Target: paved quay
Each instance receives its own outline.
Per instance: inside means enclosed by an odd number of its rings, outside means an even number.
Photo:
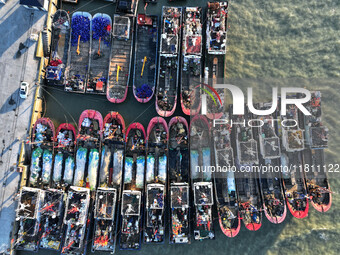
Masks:
[[[0,4],[0,105],[0,182],[0,254],[8,252],[10,244],[10,234],[12,230],[12,223],[15,218],[15,213],[16,203],[15,199],[18,189],[20,175],[17,171],[17,163],[19,156],[21,144],[27,139],[34,97],[40,59],[35,57],[37,42],[30,40],[31,35],[38,34],[43,29],[47,16],[47,12],[37,11],[27,9],[20,5],[18,0],[7,0],[6,4]],[[21,81],[27,81],[30,85],[30,92],[28,98],[22,100],[19,96],[19,90]],[[20,44],[24,44],[28,47],[22,51],[20,56],[18,52]]]

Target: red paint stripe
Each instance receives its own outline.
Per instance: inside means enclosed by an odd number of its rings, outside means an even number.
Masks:
[[[221,105],[222,105],[222,103],[221,99],[219,95],[215,89],[209,85],[204,83],[202,83],[198,85],[194,88],[200,87],[198,86],[203,85],[209,88],[217,97]]]

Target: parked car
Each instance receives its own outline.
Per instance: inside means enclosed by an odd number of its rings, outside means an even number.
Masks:
[[[22,82],[20,88],[19,94],[21,98],[26,99],[29,93],[29,83],[25,82]]]

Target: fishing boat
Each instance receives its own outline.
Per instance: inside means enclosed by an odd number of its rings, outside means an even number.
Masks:
[[[180,43],[181,37],[182,8],[176,7],[163,6],[162,11],[162,22],[160,46],[160,53],[158,61],[158,72],[156,96],[156,109],[158,114],[163,117],[169,117],[174,113],[177,103],[177,97],[179,74]]]
[[[116,8],[115,12],[119,14],[122,14],[136,16],[136,13],[138,5],[139,0],[117,0]]]
[[[99,161],[101,144],[103,124],[103,120],[101,115],[98,111],[92,110],[84,110],[80,116],[78,126],[77,144],[76,159],[76,165],[73,183],[74,186],[84,187],[85,186],[92,191],[96,190],[97,184],[97,180],[99,165]],[[86,176],[85,170],[87,170],[87,174]]]
[[[92,245],[92,252],[101,251],[114,252],[117,238],[117,230],[119,210],[119,205],[122,180],[125,145],[125,123],[123,118],[118,112],[110,112],[104,119],[104,123],[102,147],[102,158],[99,177],[99,188],[97,188],[95,205],[93,238]]]
[[[309,171],[305,171],[306,185],[309,198],[312,205],[318,212],[325,212],[330,209],[332,202],[332,194],[328,180],[327,174],[324,168],[325,163],[324,156],[324,150],[328,145],[328,127],[323,126],[321,118],[322,113],[321,104],[321,91],[313,91],[312,93],[311,100],[305,106],[312,115],[304,117],[305,137],[306,142],[309,148],[303,151],[303,156],[304,164],[310,167]]]
[[[61,188],[66,188],[71,185],[72,185],[73,181],[74,168],[75,164],[75,152],[76,136],[76,132],[75,128],[72,124],[66,123],[61,123],[58,128],[55,135],[55,152],[53,172],[52,181],[52,187],[60,189]]]
[[[90,190],[86,188],[71,186],[68,193],[64,218],[64,223],[66,227],[64,239],[64,243],[62,249],[61,254],[75,255],[82,254],[82,255],[86,254],[86,242],[89,230],[88,222],[88,218],[90,202]]]
[[[138,102],[143,103],[148,103],[153,96],[156,84],[157,64],[158,36],[158,16],[148,16],[144,14],[138,14],[135,35],[136,39],[135,52],[135,59],[133,83],[133,90],[134,96]]]
[[[124,178],[121,207],[121,219],[120,238],[119,245],[121,250],[139,250],[141,246],[142,215],[143,209],[144,178],[145,166],[145,148],[146,136],[144,128],[140,123],[131,123],[127,130],[125,139],[126,143],[126,148],[124,172]]]
[[[32,152],[30,169],[29,182],[29,186],[33,187],[44,186],[49,186],[50,184],[52,172],[53,154],[54,143],[55,129],[53,123],[50,119],[46,118],[39,118],[35,123],[33,127],[32,135],[31,140],[31,148]]]
[[[294,105],[287,105],[286,114],[285,116],[281,115],[281,124],[283,121],[284,125],[285,126],[281,125],[282,145],[285,151],[290,152],[297,152],[301,151],[305,149],[304,134],[303,130],[300,127],[301,120],[299,117],[299,113],[297,107]]]
[[[314,166],[315,170],[309,169],[309,172],[305,171],[305,178],[307,191],[310,201],[312,205],[317,211],[322,212],[326,212],[330,209],[332,202],[332,192],[328,181],[328,177],[325,171],[324,167],[325,163],[324,154],[323,150],[314,150],[306,149],[304,152],[304,163],[311,167]]]
[[[76,12],[72,15],[71,24],[71,38],[69,47],[68,58],[67,66],[65,74],[65,91],[81,93],[85,93],[87,81],[88,68],[90,64],[90,52],[92,41],[92,16],[87,12]]]
[[[309,206],[306,186],[305,185],[305,181],[302,169],[299,169],[299,167],[302,163],[301,154],[297,153],[289,152],[283,152],[281,156],[282,174],[283,186],[284,186],[286,201],[287,206],[292,215],[297,218],[304,218],[308,216]]]
[[[116,236],[115,222],[117,195],[117,189],[113,188],[98,188],[96,192],[96,199],[94,211],[94,228],[92,246],[92,252],[98,251],[102,251],[113,252],[115,248],[115,234]]]
[[[170,206],[170,243],[183,244],[190,243],[191,232],[190,223],[190,197],[189,154],[189,130],[187,122],[185,118],[178,116],[172,118],[169,123],[169,168]]]
[[[239,125],[235,124],[233,126],[233,132],[235,133],[236,145],[236,150],[237,152],[236,157],[238,165],[251,165],[259,163],[258,154],[258,149],[256,140],[254,139],[254,135],[253,131],[251,127],[247,125],[242,125],[242,123],[248,123],[248,121],[252,119],[250,112],[249,114],[247,111],[245,115],[231,115],[233,123],[240,123]],[[232,111],[232,107],[230,107],[230,114]]]
[[[113,103],[120,103],[124,102],[127,96],[128,89],[130,78],[130,72],[132,56],[133,42],[133,33],[134,17],[126,15],[121,15],[115,14],[113,22],[113,29],[112,33],[113,35],[111,48],[110,61],[109,73],[108,78],[108,84],[106,94],[108,100]]]
[[[144,243],[163,243],[165,236],[165,202],[167,178],[167,163],[168,137],[169,135],[167,123],[162,117],[155,117],[150,120],[147,130],[147,144],[146,153],[147,157],[146,170],[146,181],[145,185],[146,193],[146,205],[144,221]]]
[[[117,185],[117,190],[121,182],[121,177],[123,169],[123,165],[125,146],[125,122],[122,116],[117,112],[110,112],[105,116],[104,121],[103,131],[102,150],[102,158],[99,176],[99,187],[113,187]]]
[[[288,105],[286,111],[286,115],[281,115],[281,123],[280,127],[283,151],[281,158],[281,165],[283,166],[282,177],[284,187],[287,206],[292,215],[297,218],[304,218],[308,216],[309,206],[307,192],[303,170],[301,167],[303,162],[301,151],[305,149],[305,145],[303,132],[300,128],[301,121],[297,107],[294,105]]]
[[[259,230],[262,224],[262,210],[261,193],[258,184],[258,180],[254,171],[241,171],[236,173],[236,187],[238,192],[239,204],[239,212],[245,226],[248,230],[255,231]],[[246,125],[234,125],[232,132],[236,140],[236,164],[238,169],[249,168],[259,163],[258,156],[258,150],[257,143],[254,138],[252,128]],[[251,118],[251,116],[247,111],[245,115],[233,115],[232,119],[234,123],[247,123]],[[232,106],[230,109],[230,114],[232,111]]]
[[[311,99],[305,106],[307,110],[312,114],[310,115],[304,115],[305,140],[307,145],[311,149],[324,149],[328,147],[328,128],[322,124],[321,91],[311,91]]]
[[[20,196],[18,206],[16,212],[15,235],[13,247],[17,250],[34,251],[38,250],[39,235],[40,217],[40,210],[42,205],[43,195],[42,191],[40,189],[25,187],[23,187],[20,192]]]
[[[111,40],[111,36],[112,20],[109,15],[101,13],[96,13],[93,17],[91,25],[92,27],[92,41],[90,61],[90,65],[87,84],[86,93],[97,94],[101,94],[105,95],[106,93],[107,80],[109,68],[110,58]]]
[[[207,34],[206,46],[205,63],[206,63],[205,68],[204,75],[205,79],[205,83],[212,87],[216,84],[222,84],[223,82],[225,67],[225,61],[227,33],[228,2],[208,2],[206,34]],[[210,119],[220,119],[222,116],[224,111],[223,107],[223,103],[218,104],[216,100],[218,99],[223,100],[224,96],[224,90],[215,88],[220,98],[216,98],[215,94],[210,94],[214,97],[214,101],[211,97],[207,97],[207,117]]]
[[[258,128],[254,128],[255,137],[258,139],[260,151],[259,160],[261,165],[267,167],[270,171],[259,171],[259,180],[264,211],[265,215],[270,222],[276,224],[282,223],[286,217],[287,211],[283,185],[281,179],[281,173],[277,171],[271,171],[274,169],[279,169],[281,164],[280,160],[281,154],[281,149],[280,140],[277,134],[277,126],[272,115],[268,115],[264,116],[256,116],[252,119],[258,119],[261,123]],[[257,109],[264,110],[271,108],[272,104],[270,103],[262,103],[258,105]]]
[[[181,62],[181,107],[183,112],[187,115],[194,115],[198,113],[201,105],[200,90],[200,85],[202,77],[202,7],[185,7],[183,14],[184,23],[183,30],[182,59]]]
[[[195,240],[213,239],[215,236],[213,225],[212,208],[214,202],[213,195],[212,173],[209,168],[212,164],[211,160],[210,127],[209,123],[206,117],[202,115],[197,115],[192,118],[190,125],[190,156],[191,178],[195,209],[194,214],[194,236]]]
[[[238,200],[238,194],[235,182],[235,174],[234,172],[236,168],[234,162],[234,152],[232,147],[231,134],[231,126],[226,124],[221,125],[216,125],[213,129],[214,144],[215,164],[217,168],[222,170],[214,172],[214,187],[220,228],[225,235],[229,237],[235,237],[239,233],[241,225],[241,221],[239,213]],[[227,113],[223,118],[229,120],[229,115]]]
[[[59,251],[62,245],[63,234],[63,230],[64,200],[64,191],[60,190],[53,189],[43,190],[44,194],[44,198],[40,212],[41,216],[41,232],[39,248],[43,249],[47,249],[55,251]]]
[[[64,75],[67,62],[69,44],[70,36],[70,21],[68,13],[64,10],[59,9],[54,13],[52,21],[51,51],[50,59],[49,60],[49,64],[46,69],[46,81],[48,85],[64,85]]]

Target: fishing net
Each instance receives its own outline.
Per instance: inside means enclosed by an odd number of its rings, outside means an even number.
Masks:
[[[77,151],[76,156],[76,163],[77,161],[74,178],[74,182],[73,182],[75,186],[80,186],[82,187],[84,183],[84,177],[85,167],[87,156],[87,149],[85,148],[80,147]]]
[[[62,175],[63,159],[63,154],[60,152],[59,151],[55,157],[54,161],[53,176],[53,182],[57,183],[61,182]]]
[[[110,148],[109,150],[108,146],[104,146],[103,150],[102,151],[102,156],[100,172],[99,179],[99,186],[102,187],[107,187],[108,185],[109,175],[111,158],[112,154]]]
[[[38,147],[33,151],[32,156],[30,170],[30,174],[29,183],[33,186],[37,185],[38,180],[41,170],[41,163],[43,151],[40,147]]]
[[[65,164],[64,176],[63,178],[64,182],[70,185],[72,184],[73,178],[74,167],[75,165],[74,157],[70,156],[66,159]]]
[[[99,163],[99,151],[96,149],[92,149],[90,152],[89,157],[88,176],[89,183],[91,191],[96,189],[97,181],[97,175]]]
[[[144,188],[144,177],[145,161],[145,157],[143,156],[139,156],[137,159],[136,179],[136,187],[141,189]]]
[[[80,36],[80,41],[85,42],[89,41],[90,39],[90,23],[91,23],[89,18],[81,15],[77,15],[77,16],[72,17],[72,25],[71,23],[72,30],[72,34],[71,38],[72,46],[76,46],[78,44],[78,40]]]
[[[154,179],[154,173],[155,161],[155,157],[152,155],[148,155],[147,158],[147,163],[146,180],[148,182],[152,182]]]
[[[111,26],[111,22],[109,18],[101,16],[96,16],[98,17],[94,17],[92,21],[92,29],[93,35],[92,33],[92,38],[96,40],[99,40],[99,38],[108,46],[109,46],[110,38]]]
[[[43,157],[43,163],[42,176],[42,180],[43,184],[49,184],[52,170],[52,152],[49,150],[44,150]]]
[[[132,172],[133,162],[133,158],[129,157],[126,157],[125,161],[124,176],[124,183],[131,183],[132,179]]]
[[[115,150],[113,158],[113,171],[112,180],[113,184],[117,185],[119,186],[121,182],[123,166],[124,155],[124,151],[122,150]]]

